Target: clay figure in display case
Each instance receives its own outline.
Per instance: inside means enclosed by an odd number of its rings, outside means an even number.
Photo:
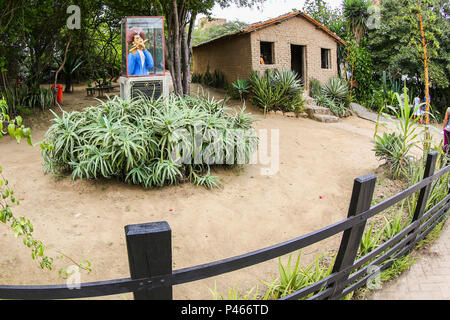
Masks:
[[[120,81],[121,93],[121,97],[133,98],[140,94],[156,97],[168,95],[168,83],[165,71],[164,17],[126,17],[122,20],[121,27],[122,51],[122,69]]]
[[[145,33],[142,28],[138,27],[132,27],[127,33],[127,42],[130,47],[128,55],[128,75],[135,76],[139,76],[148,75],[150,70],[154,67],[154,63],[153,58],[150,52],[146,49],[145,44],[147,42]]]

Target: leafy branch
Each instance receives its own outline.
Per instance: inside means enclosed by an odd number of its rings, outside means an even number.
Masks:
[[[0,165],[0,222],[10,227],[13,233],[17,238],[21,237],[25,246],[31,249],[31,258],[38,261],[41,268],[44,269],[52,270],[53,258],[45,254],[47,248],[42,241],[34,238],[33,233],[34,229],[30,220],[25,217],[18,218],[13,214],[12,207],[20,205],[20,200],[16,197],[13,189],[9,187],[9,182],[2,173],[2,168]],[[8,135],[20,143],[22,139],[26,139],[29,145],[33,146],[31,138],[31,130],[23,125],[21,116],[17,116],[13,119],[7,114],[8,108],[5,99],[0,99],[0,140],[4,135]],[[81,269],[91,272],[90,262],[86,260],[78,263],[63,253],[62,256],[67,258]],[[60,277],[65,272],[63,268],[59,273]],[[4,131],[4,124],[8,125],[6,131]]]

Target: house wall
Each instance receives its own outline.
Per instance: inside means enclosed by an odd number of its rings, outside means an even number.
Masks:
[[[297,16],[276,24],[251,32],[252,70],[264,71],[269,68],[286,69],[291,69],[291,44],[305,46],[305,74],[306,82],[305,89],[309,90],[309,79],[312,77],[318,79],[321,83],[325,83],[329,78],[337,76],[337,42],[325,32],[312,24],[302,17]],[[274,64],[270,65],[264,65],[260,64],[260,41],[274,42],[273,46]],[[321,48],[327,49],[331,50],[330,69],[321,69]]]
[[[231,83],[240,78],[247,78],[251,71],[252,62],[250,42],[250,34],[242,35],[219,39],[210,43],[205,44],[199,47],[193,47],[193,73],[205,73],[209,63],[209,69],[211,73],[216,69],[222,71],[225,75],[228,82]]]
[[[216,69],[223,71],[229,83],[239,78],[247,78],[253,70],[264,72],[267,68],[291,69],[291,44],[305,46],[305,90],[309,91],[309,80],[312,76],[324,84],[329,78],[337,76],[337,49],[338,45],[335,39],[302,17],[298,16],[283,21],[243,35],[227,37],[193,48],[193,73],[204,73],[209,63],[211,73]],[[260,41],[274,42],[273,49],[274,65],[260,64]],[[321,48],[330,49],[330,69],[321,69]]]

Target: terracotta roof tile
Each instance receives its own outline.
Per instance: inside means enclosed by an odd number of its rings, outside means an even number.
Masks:
[[[283,21],[295,16],[301,16],[325,32],[330,36],[334,38],[336,41],[342,45],[346,45],[345,41],[333,32],[311,17],[305,13],[299,11],[295,11],[265,21],[252,24],[246,29],[241,30],[234,33],[224,35],[204,42],[196,45],[193,47],[198,47],[225,37],[231,37],[240,34],[244,34],[249,33],[254,31],[271,25],[275,23]]]

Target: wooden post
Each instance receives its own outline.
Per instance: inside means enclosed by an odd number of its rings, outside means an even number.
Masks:
[[[426,206],[431,188],[431,183],[421,189],[419,195],[416,205],[414,215],[411,222],[413,223],[422,217],[425,211]],[[435,170],[438,153],[435,151],[428,153],[424,172],[423,179],[425,179],[433,175]],[[415,239],[408,244],[409,246],[408,252],[413,248],[416,242]],[[417,229],[413,229],[410,233],[415,233]]]
[[[129,261],[130,274],[132,279],[139,279],[152,277],[151,289],[144,288],[133,293],[136,300],[172,300],[172,287],[170,283],[170,278],[172,274],[172,259],[171,236],[171,229],[167,222],[156,222],[143,224],[129,225],[125,227],[126,239]]]
[[[332,272],[335,273],[340,272],[353,265],[356,256],[359,248],[366,223],[366,219],[359,224],[352,227],[344,231],[340,246]],[[356,216],[370,209],[376,182],[376,177],[372,174],[371,174],[355,179],[353,189],[350,205],[347,218]],[[336,282],[334,285],[334,289],[330,299],[337,299],[342,293],[345,287],[344,282],[348,279],[350,272],[345,272]]]

